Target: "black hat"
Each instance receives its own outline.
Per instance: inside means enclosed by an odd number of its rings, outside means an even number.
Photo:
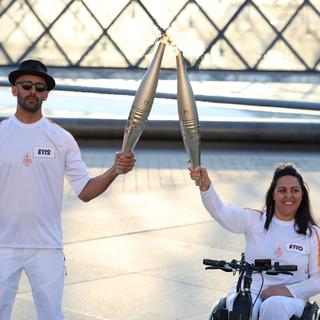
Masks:
[[[55,82],[54,78],[50,76],[47,72],[47,67],[41,62],[37,60],[25,60],[19,65],[19,69],[13,71],[9,74],[8,79],[9,77],[9,82],[13,85],[15,85],[16,80],[19,76],[26,75],[34,75],[42,77],[46,82],[49,91],[53,89],[55,86]]]

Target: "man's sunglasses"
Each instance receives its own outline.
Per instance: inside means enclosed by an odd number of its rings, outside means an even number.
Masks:
[[[17,81],[15,85],[20,84],[23,89],[27,91],[31,90],[34,85],[37,92],[45,92],[43,91],[47,90],[47,85],[43,83],[35,83],[31,81],[19,81],[18,83]]]

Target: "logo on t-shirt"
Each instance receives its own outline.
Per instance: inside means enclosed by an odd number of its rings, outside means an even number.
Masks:
[[[286,242],[286,251],[291,251],[304,254],[306,253],[306,249],[305,245],[301,243],[291,242]]]
[[[32,164],[32,161],[31,156],[29,152],[25,152],[23,158],[23,160],[22,161],[25,166],[28,166]]]
[[[275,250],[274,253],[277,257],[278,257],[282,256],[283,252],[283,249],[281,245],[277,245]]]
[[[36,158],[47,158],[51,159],[54,158],[54,148],[48,147],[34,147],[33,150],[33,157]]]

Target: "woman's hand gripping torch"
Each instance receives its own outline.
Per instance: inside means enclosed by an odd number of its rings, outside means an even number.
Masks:
[[[181,51],[177,49],[177,54],[176,58],[177,64],[177,94],[178,108],[180,127],[184,143],[185,148],[189,157],[190,162],[192,167],[195,168],[200,166],[200,138],[199,125],[198,114],[194,96],[191,85],[189,81],[183,59],[183,55]],[[197,187],[200,183],[200,181],[196,180]]]
[[[125,154],[132,150],[133,150],[141,135],[144,129],[146,120],[147,120],[151,110],[157,87],[161,64],[167,40],[167,37],[164,33],[158,47],[154,57],[149,67],[145,73],[135,96],[129,115],[124,134],[122,146],[122,153]],[[122,174],[121,170],[117,170],[119,174]]]

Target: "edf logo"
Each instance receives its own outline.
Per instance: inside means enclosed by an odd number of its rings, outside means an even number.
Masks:
[[[40,158],[53,159],[55,156],[54,152],[54,148],[50,147],[34,147],[33,150],[33,157],[36,158]]]
[[[50,153],[50,149],[38,149],[38,155],[50,155],[51,151]]]
[[[290,249],[296,250],[303,251],[303,246],[294,244],[290,244],[289,246],[289,250]]]

